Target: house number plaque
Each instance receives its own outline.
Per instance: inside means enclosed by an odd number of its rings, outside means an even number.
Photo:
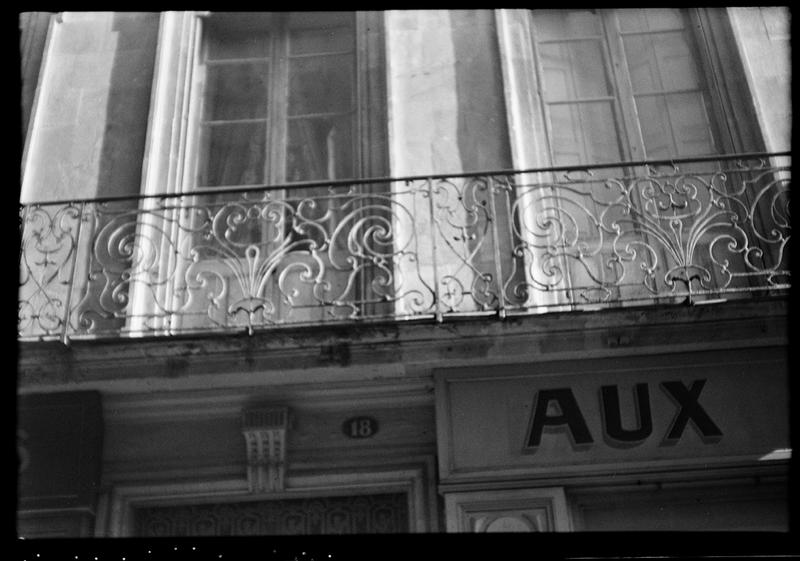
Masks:
[[[359,416],[346,419],[341,427],[346,437],[358,439],[369,438],[375,435],[378,431],[378,423],[374,418],[366,416]]]

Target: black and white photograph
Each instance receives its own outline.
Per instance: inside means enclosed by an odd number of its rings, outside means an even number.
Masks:
[[[16,425],[16,541],[19,561],[120,561],[174,559],[310,561],[428,557],[434,548],[460,544],[441,558],[512,559],[511,546],[537,559],[553,544],[561,559],[680,557],[687,536],[713,536],[713,544],[690,552],[716,557],[800,555],[790,543],[792,460],[790,349],[791,13],[787,6],[642,7],[619,8],[383,9],[351,11],[146,11],[19,11],[20,149]],[[231,552],[244,544],[258,551],[256,557]]]

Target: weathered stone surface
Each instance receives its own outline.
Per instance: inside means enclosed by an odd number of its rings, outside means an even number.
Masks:
[[[159,388],[219,387],[257,383],[286,384],[428,377],[431,368],[444,366],[504,364],[700,350],[787,345],[787,314],[785,298],[690,307],[623,308],[593,312],[569,312],[528,316],[513,316],[501,321],[495,317],[433,322],[362,324],[267,330],[252,335],[240,334],[71,341],[69,346],[54,342],[20,343],[19,382],[21,391],[53,391],[57,389],[99,388],[116,391],[155,390]]]

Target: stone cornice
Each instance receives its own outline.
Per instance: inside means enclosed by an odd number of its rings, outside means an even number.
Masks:
[[[58,342],[21,342],[19,346],[19,389],[23,392],[63,388],[117,386],[131,385],[146,388],[270,383],[341,382],[371,379],[427,377],[431,367],[529,362],[747,347],[782,347],[787,345],[788,306],[786,297],[692,306],[666,306],[610,309],[593,312],[569,312],[509,317],[503,320],[492,317],[451,320],[442,323],[402,322],[282,329],[246,334],[227,334],[106,340],[74,340],[68,347]]]

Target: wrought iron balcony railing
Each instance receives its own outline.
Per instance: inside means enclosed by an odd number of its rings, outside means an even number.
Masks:
[[[783,153],[580,167],[269,186],[249,190],[219,189],[187,194],[30,204],[22,207],[21,285],[19,295],[19,338],[29,340],[157,335],[220,330],[254,330],[273,326],[386,319],[436,318],[482,314],[519,314],[748,297],[789,289],[789,212],[790,156]]]

